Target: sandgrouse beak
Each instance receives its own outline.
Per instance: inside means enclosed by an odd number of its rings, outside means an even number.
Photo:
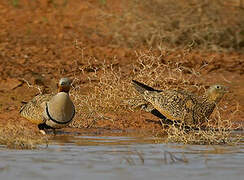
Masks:
[[[229,87],[225,87],[225,90],[226,92],[230,92],[230,88]]]
[[[223,89],[225,93],[227,93],[231,91],[229,90],[230,88],[226,86],[223,86]]]

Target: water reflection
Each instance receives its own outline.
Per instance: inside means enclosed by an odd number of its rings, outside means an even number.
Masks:
[[[45,145],[38,150],[8,150],[1,146],[0,179],[53,179],[51,180],[60,179],[97,179],[101,180],[118,179],[133,179],[148,180],[149,178],[156,179],[212,179],[243,179],[244,159],[244,144],[242,141],[239,145],[233,146],[214,146],[192,145],[166,144],[159,143],[160,139],[144,137],[137,138],[129,137],[119,137],[71,136],[55,136],[46,149]]]

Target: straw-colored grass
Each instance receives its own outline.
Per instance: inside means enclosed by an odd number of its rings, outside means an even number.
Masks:
[[[188,46],[192,48],[196,48],[218,50],[232,50],[234,49],[239,50],[244,47],[244,12],[240,5],[236,4],[228,4],[227,0],[223,1],[213,0],[198,1],[194,0],[184,0],[180,1],[174,0],[153,0],[149,1],[145,0],[132,0],[123,4],[122,13],[116,14],[109,14],[103,17],[107,20],[107,24],[109,35],[113,38],[111,43],[121,46],[130,47],[147,46],[161,49],[166,46],[175,47],[183,47]]]
[[[187,51],[180,56],[175,56],[177,63],[174,61],[167,61],[168,55],[157,55],[150,50],[145,52],[137,52],[137,60],[133,65],[132,72],[122,73],[123,69],[112,65],[106,65],[106,63],[99,65],[99,68],[93,67],[96,71],[91,72],[87,78],[90,83],[90,87],[94,88],[86,94],[81,95],[81,87],[77,86],[71,93],[75,101],[77,112],[77,116],[71,127],[91,127],[98,121],[104,119],[108,119],[113,122],[116,118],[118,116],[124,115],[124,119],[131,114],[131,111],[136,111],[136,103],[141,101],[142,99],[132,86],[131,81],[132,79],[136,79],[158,89],[183,89],[195,93],[200,94],[204,93],[209,85],[205,80],[203,75],[201,74],[208,65],[211,65],[211,61],[198,68],[198,71],[193,68],[184,65],[181,59],[185,59],[188,55]],[[162,130],[164,133],[166,130],[167,138],[166,142],[177,142],[193,144],[220,144],[233,142],[233,138],[231,138],[231,121],[234,117],[234,111],[228,111],[228,108],[224,109],[233,116],[228,116],[229,119],[222,118],[221,113],[222,113],[218,106],[208,122],[205,123],[205,130],[201,126],[193,125],[201,130],[189,130],[187,131],[173,126]],[[169,57],[172,58],[172,52]],[[163,63],[163,59],[167,59]]]
[[[38,147],[38,145],[46,143],[47,140],[46,140],[44,136],[37,132],[34,132],[33,130],[23,126],[20,124],[19,124],[8,123],[3,126],[0,126],[0,144],[12,149],[34,149]]]
[[[227,129],[213,130],[215,129],[209,130],[193,130],[187,131],[174,127],[170,127],[167,131],[168,136],[166,140],[168,142],[178,143],[191,144],[228,144],[235,143],[239,141],[239,137],[237,137],[233,138],[231,132],[226,128]]]
[[[82,94],[81,86],[78,86],[71,91],[71,96],[73,97],[76,107],[77,111],[76,115],[76,119],[71,126],[76,127],[91,127],[97,120],[104,119],[110,119],[112,122],[114,119],[107,115],[119,114],[117,113],[122,114],[128,112],[127,105],[123,102],[129,96],[130,86],[128,88],[129,80],[124,79],[119,67],[114,67],[114,65],[107,65],[103,63],[100,68],[99,72],[93,71],[95,72],[87,76],[88,84],[88,88],[90,89],[89,93]],[[97,67],[92,67],[95,69]]]

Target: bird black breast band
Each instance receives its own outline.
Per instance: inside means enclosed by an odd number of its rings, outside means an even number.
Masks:
[[[66,124],[70,122],[71,121],[72,121],[73,118],[75,114],[75,109],[72,116],[70,120],[69,121],[63,122],[58,121],[52,118],[50,114],[48,109],[48,105],[46,103],[46,111],[47,115],[51,121],[52,121],[58,124]]]

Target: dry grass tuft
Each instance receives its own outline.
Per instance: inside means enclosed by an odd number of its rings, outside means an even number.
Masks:
[[[103,119],[108,119],[114,121],[113,114],[121,114],[125,113],[127,106],[124,102],[125,99],[128,98],[129,93],[128,86],[130,80],[125,80],[121,71],[120,68],[115,65],[111,64],[108,65],[104,63],[96,66],[91,66],[93,70],[92,69],[92,73],[87,76],[88,85],[90,90],[87,95],[82,93],[82,87],[78,86],[71,91],[71,96],[73,96],[74,102],[76,106],[77,112],[76,117],[79,117],[70,125],[73,127],[91,127],[97,121]],[[84,72],[86,67],[81,71]],[[99,69],[99,71],[95,70]]]
[[[205,92],[207,83],[204,81],[204,77],[202,74],[207,66],[212,64],[203,64],[198,70],[184,66],[184,63],[179,60],[177,61],[178,63],[168,61],[170,62],[161,63],[162,55],[156,56],[150,52],[144,53],[138,53],[138,63],[134,66],[135,78],[153,87],[160,89],[182,89],[199,94],[199,95]],[[200,129],[198,130],[186,130],[179,128],[181,127],[172,126],[164,130],[168,136],[166,142],[175,142],[189,144],[221,144],[228,143],[237,142],[241,139],[238,137],[232,137],[231,129],[233,129],[232,125],[232,121],[235,117],[235,115],[238,111],[238,103],[235,110],[231,110],[227,107],[223,108],[216,107],[215,111],[212,116],[210,120],[204,126],[204,128],[199,125],[194,125],[194,129]],[[138,94],[131,100],[133,106],[137,100]],[[229,114],[228,119],[226,119],[221,115],[224,113]],[[139,104],[140,104],[141,99],[139,99]],[[183,59],[185,57],[178,57]]]
[[[36,133],[29,129],[21,125],[19,125],[8,123],[9,124],[5,124],[4,127],[0,126],[0,143],[1,145],[5,145],[9,148],[16,149],[36,149],[39,144],[43,144],[46,143],[45,137],[43,137],[40,133]]]
[[[113,123],[116,119],[116,117],[121,117],[125,118],[131,114],[130,110],[135,111],[136,107],[136,103],[140,102],[142,99],[133,88],[131,84],[131,79],[136,79],[155,88],[162,89],[183,89],[195,93],[202,94],[206,89],[208,84],[205,80],[202,74],[207,66],[212,64],[211,62],[203,64],[197,70],[186,64],[184,60],[188,55],[187,51],[179,56],[178,55],[173,58],[177,59],[173,61],[167,61],[168,58],[172,59],[172,53],[166,53],[157,55],[149,50],[150,51],[137,52],[137,60],[133,65],[132,72],[122,73],[124,71],[120,67],[112,64],[108,65],[105,63],[98,65],[92,65],[93,69],[87,78],[89,85],[93,90],[88,92],[87,94],[82,94],[82,86],[78,86],[71,91],[74,100],[77,108],[77,116],[71,127],[92,127],[97,121],[104,120],[109,120]],[[231,121],[235,116],[233,111],[229,111],[226,103],[224,112],[234,115],[225,120],[222,116],[221,118],[222,110],[217,107],[215,112],[212,116],[210,121],[206,125],[207,129],[203,130],[191,130],[187,132],[186,131],[175,127],[171,127],[167,129],[163,129],[168,135],[167,141],[172,142],[178,142],[192,144],[219,144],[232,142],[231,134],[230,130],[232,126]]]
[[[153,0],[149,1],[145,0],[132,0],[123,4],[123,9],[122,13],[116,14],[108,14],[106,19],[108,30],[112,38],[112,44],[127,47],[136,47],[140,46],[155,47],[160,49],[165,46],[176,47],[183,46],[181,47],[189,46],[193,48],[210,49],[215,50],[234,49],[239,50],[244,47],[244,22],[243,24],[244,14],[243,9],[237,6],[230,4],[226,1],[208,0],[203,1],[189,0],[178,1],[176,0]]]
[[[206,145],[215,144],[231,144],[239,142],[240,138],[236,136],[234,138],[230,130],[231,126],[229,127],[223,127],[219,126],[219,127],[215,129],[211,124],[203,129],[195,130],[186,130],[178,128],[179,127],[172,126],[166,130],[168,136],[166,140],[168,142],[180,143],[187,144],[201,144],[199,145],[208,144]]]

